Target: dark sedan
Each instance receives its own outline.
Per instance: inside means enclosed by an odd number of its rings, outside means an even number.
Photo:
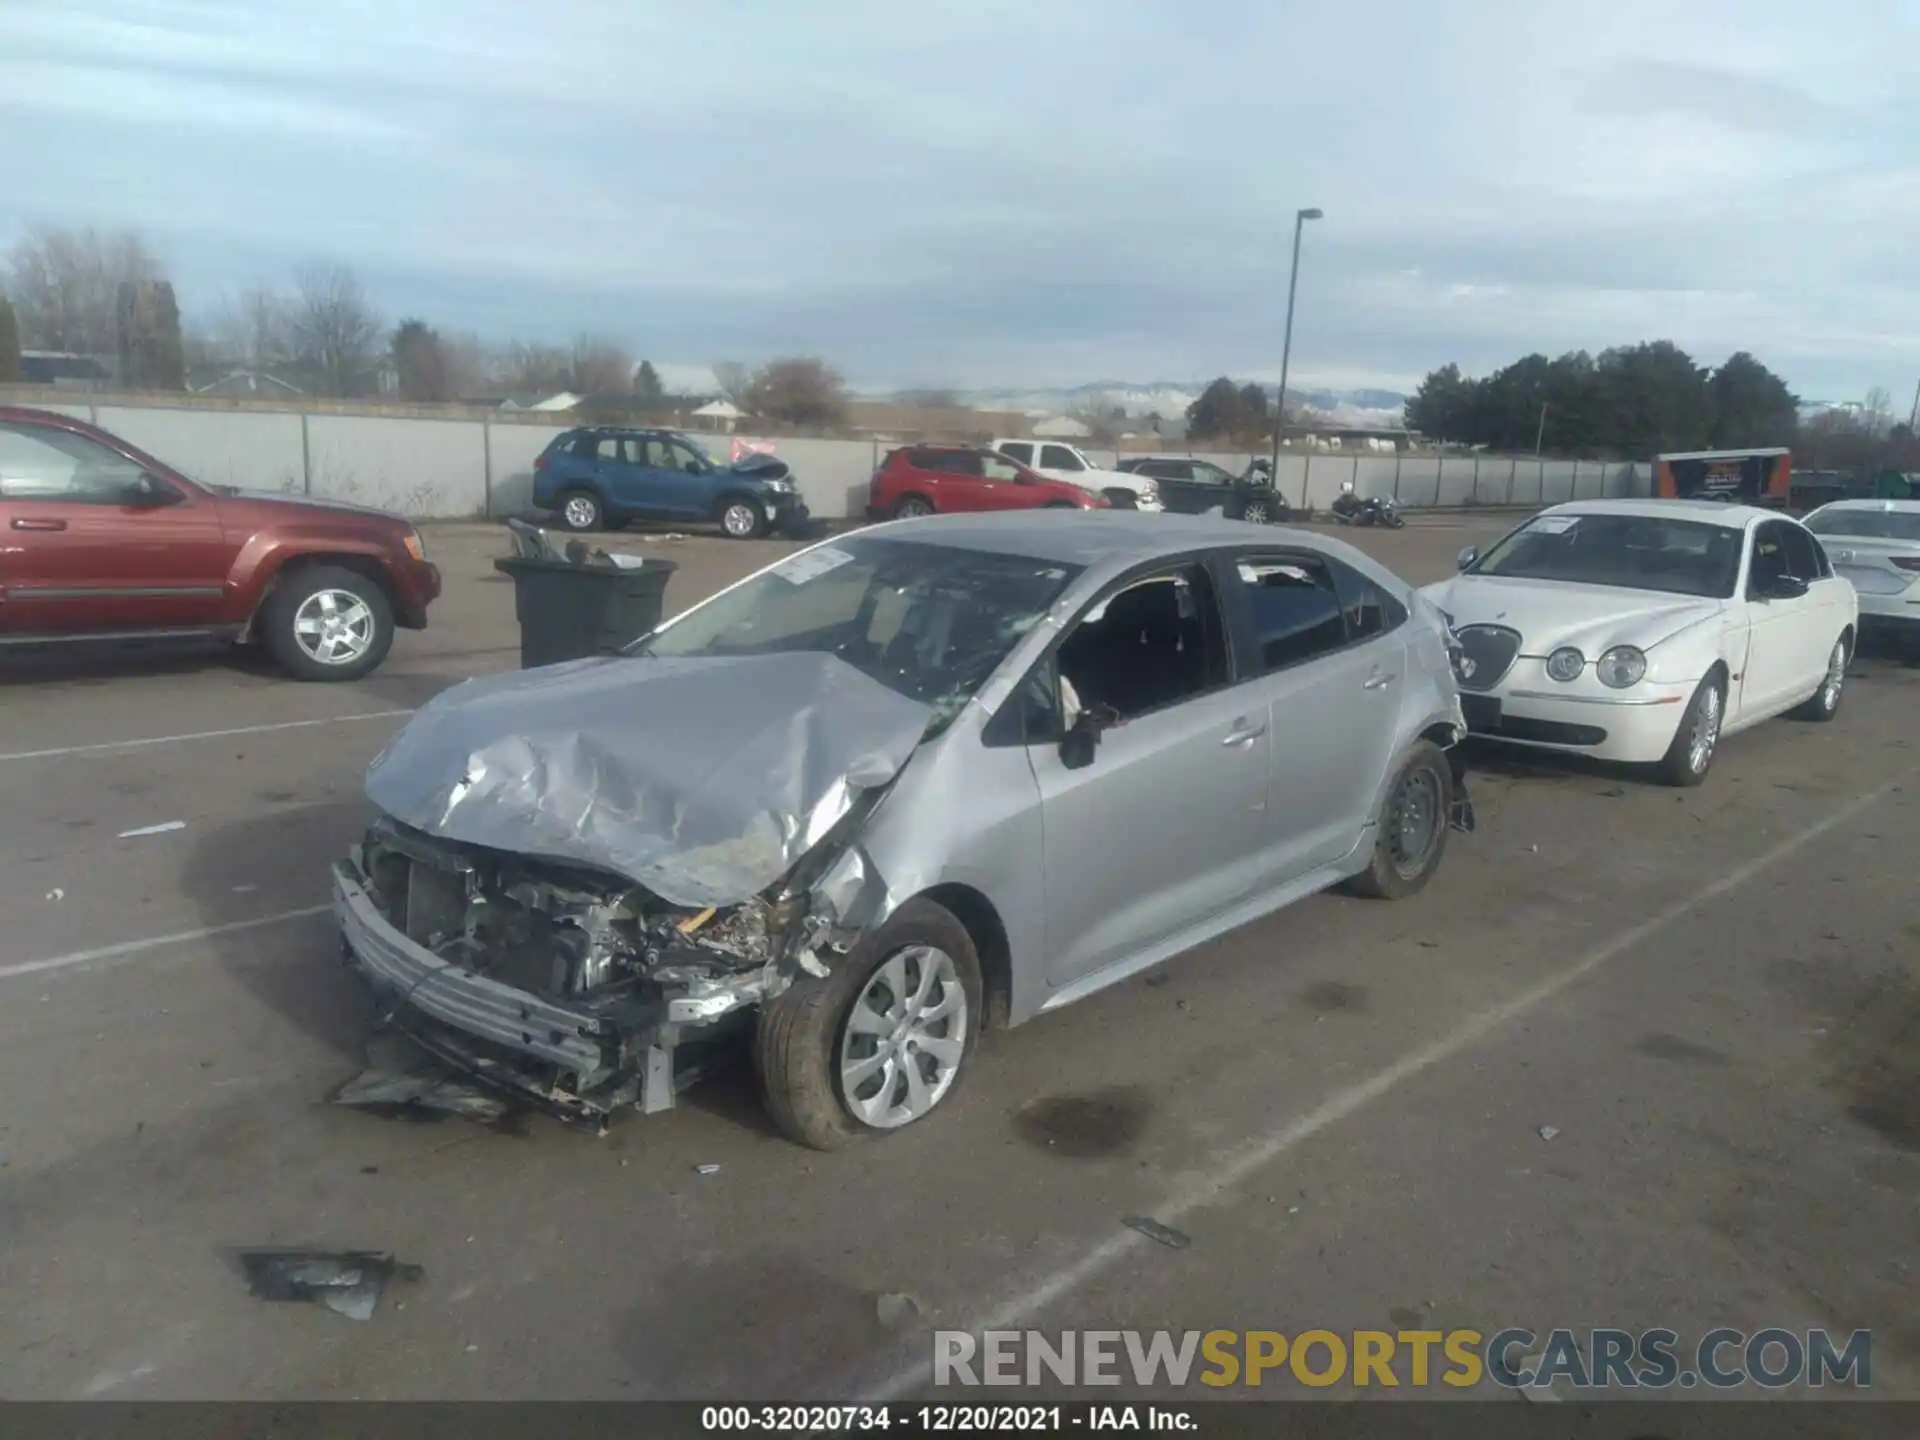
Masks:
[[[1266,463],[1256,460],[1239,476],[1212,462],[1189,457],[1139,456],[1122,458],[1116,469],[1156,480],[1166,513],[1201,514],[1217,511],[1224,517],[1269,524],[1287,518],[1290,506],[1274,487]]]

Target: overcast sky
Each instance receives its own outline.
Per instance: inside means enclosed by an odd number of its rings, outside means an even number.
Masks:
[[[688,364],[820,352],[860,384],[990,385],[1277,374],[1293,212],[1316,205],[1302,268],[1293,373],[1305,384],[1405,386],[1450,359],[1477,373],[1519,354],[1671,337],[1710,364],[1750,348],[1808,398],[1848,399],[1885,385],[1905,411],[1920,367],[1920,2],[1806,4],[1804,0],[1287,0],[963,0],[947,5],[859,0],[0,0],[0,245],[30,222],[140,227],[165,257],[188,312],[319,256],[351,263],[389,316],[416,313],[445,328],[557,341],[593,329],[652,359]]]

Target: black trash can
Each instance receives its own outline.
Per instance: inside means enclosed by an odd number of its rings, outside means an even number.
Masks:
[[[520,635],[522,669],[613,653],[655,628],[662,618],[666,584],[677,567],[671,562],[649,558],[628,566],[590,561],[584,563],[519,556],[495,559],[495,569],[513,578]]]

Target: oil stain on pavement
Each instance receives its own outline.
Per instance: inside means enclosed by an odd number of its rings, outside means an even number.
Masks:
[[[1020,1108],[1013,1117],[1016,1132],[1033,1147],[1053,1156],[1077,1159],[1103,1159],[1126,1151],[1140,1139],[1153,1107],[1144,1090],[1138,1087],[1118,1087],[1085,1094],[1042,1097]]]

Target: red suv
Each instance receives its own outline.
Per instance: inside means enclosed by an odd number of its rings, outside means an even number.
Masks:
[[[441,592],[440,572],[425,560],[419,532],[401,517],[355,506],[199,484],[94,425],[56,413],[0,406],[0,647],[73,641],[203,637],[260,643],[293,677],[310,680],[349,680],[378,667],[391,646],[395,627],[425,628],[427,607]]]
[[[937,513],[1039,508],[1105,508],[1107,502],[1100,496],[1068,482],[1050,479],[994,451],[964,446],[908,446],[890,452],[870,480],[868,515],[874,519],[907,518]]]

